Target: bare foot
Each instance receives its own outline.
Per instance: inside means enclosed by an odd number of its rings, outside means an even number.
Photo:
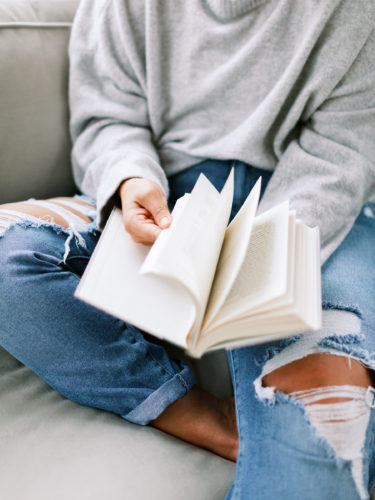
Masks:
[[[198,446],[205,448],[229,460],[236,461],[238,452],[238,434],[236,422],[234,398],[230,398],[225,400],[220,400],[209,393],[195,386],[182,398],[176,401],[171,405],[156,419],[150,422],[150,425]]]

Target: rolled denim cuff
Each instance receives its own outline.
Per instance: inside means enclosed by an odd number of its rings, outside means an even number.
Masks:
[[[185,365],[182,370],[182,371],[176,374],[156,390],[134,409],[126,415],[122,415],[123,418],[131,422],[141,425],[146,425],[151,421],[155,419],[172,403],[186,395],[189,390],[195,385],[195,378],[189,367]]]

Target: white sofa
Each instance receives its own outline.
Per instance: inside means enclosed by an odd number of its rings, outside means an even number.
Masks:
[[[234,478],[234,464],[200,448],[188,444],[152,428],[133,425],[113,414],[76,404],[61,396],[30,370],[0,347],[0,500],[119,500],[130,499],[195,500],[223,499]],[[70,143],[68,129],[67,85],[68,73],[67,45],[72,21],[79,0],[0,0],[0,203],[22,200],[29,197],[43,198],[55,195],[68,195],[75,192],[70,166]],[[199,385],[225,398],[232,392],[225,354],[220,352],[193,365]]]

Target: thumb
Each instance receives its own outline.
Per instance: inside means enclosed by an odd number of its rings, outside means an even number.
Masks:
[[[143,206],[150,212],[156,224],[162,229],[166,228],[170,225],[172,221],[172,217],[169,210],[166,199],[162,191],[159,186],[155,186],[155,189],[148,193],[148,195],[141,201]]]

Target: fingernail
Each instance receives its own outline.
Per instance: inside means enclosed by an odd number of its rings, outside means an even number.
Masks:
[[[168,225],[169,221],[168,217],[163,217],[160,222],[159,226],[162,227],[164,227]]]

